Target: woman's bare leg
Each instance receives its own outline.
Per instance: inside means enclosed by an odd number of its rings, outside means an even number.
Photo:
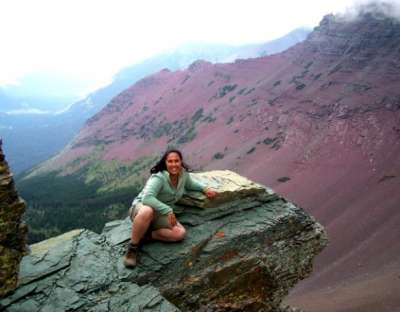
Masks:
[[[131,237],[131,242],[136,245],[139,244],[140,241],[144,235],[153,219],[154,215],[154,212],[152,208],[148,206],[142,206],[134,218],[133,223]]]
[[[152,238],[156,240],[171,242],[175,242],[183,240],[185,236],[186,232],[185,228],[178,222],[176,226],[172,227],[171,229],[167,228],[164,228],[152,231]]]

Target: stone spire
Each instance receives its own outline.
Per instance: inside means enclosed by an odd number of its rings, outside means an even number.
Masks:
[[[0,298],[13,291],[17,285],[19,266],[22,257],[25,250],[26,240],[27,226],[22,222],[21,218],[25,210],[25,203],[18,195],[14,185],[13,176],[10,171],[2,150],[2,142],[0,138],[0,286]]]

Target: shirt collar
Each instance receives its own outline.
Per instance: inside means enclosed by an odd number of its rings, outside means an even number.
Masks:
[[[182,168],[179,175],[178,179],[178,183],[177,188],[179,187],[182,182],[183,178],[182,180],[183,177],[186,173],[186,169],[182,167]],[[171,185],[172,186],[169,172],[167,170],[163,170],[162,173],[167,179],[168,181]]]

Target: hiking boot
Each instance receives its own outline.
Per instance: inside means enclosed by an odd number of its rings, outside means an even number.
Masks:
[[[129,242],[127,250],[125,255],[123,259],[123,263],[126,268],[133,268],[136,266],[137,262],[137,255],[139,246],[130,242]]]

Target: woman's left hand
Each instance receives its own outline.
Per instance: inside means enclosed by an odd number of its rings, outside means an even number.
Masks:
[[[175,214],[172,212],[168,214],[168,220],[171,226],[173,227],[177,225],[177,220]]]
[[[215,197],[217,194],[217,193],[214,189],[210,188],[207,188],[204,193],[205,193],[206,196],[211,199]]]

